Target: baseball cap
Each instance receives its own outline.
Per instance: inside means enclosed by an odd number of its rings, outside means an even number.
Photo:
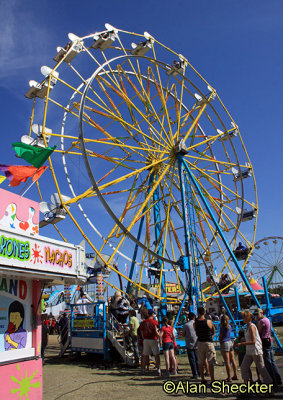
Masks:
[[[263,310],[259,308],[256,308],[254,312],[254,315],[258,315],[259,313],[263,313]]]
[[[148,315],[152,315],[155,314],[155,313],[153,309],[149,309],[148,311]]]

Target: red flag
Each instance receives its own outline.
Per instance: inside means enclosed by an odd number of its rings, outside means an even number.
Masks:
[[[33,182],[37,181],[40,177],[45,171],[47,168],[48,170],[48,166],[43,166],[39,168],[33,176]]]
[[[22,182],[26,182],[28,178],[32,177],[33,181],[34,182],[39,179],[39,178],[48,167],[47,166],[43,166],[38,169],[36,167],[30,166],[21,166],[5,165],[1,165],[0,163],[0,170],[2,170],[10,181],[10,186],[14,187],[19,185]]]

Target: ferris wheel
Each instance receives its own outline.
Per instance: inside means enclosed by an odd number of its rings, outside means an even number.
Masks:
[[[248,264],[251,270],[253,275],[256,279],[260,279],[264,276],[266,279],[268,289],[273,289],[276,291],[283,283],[283,237],[273,236],[271,237],[267,237],[260,240],[255,243],[253,251]]]
[[[104,261],[111,273],[107,284],[115,288],[119,286],[128,292],[134,289],[148,293],[160,299],[164,298],[166,282],[177,283],[184,291],[189,282],[201,291],[201,281],[205,279],[207,268],[219,278],[225,274],[230,277],[228,287],[237,281],[238,273],[231,265],[229,253],[214,223],[213,215],[233,250],[240,240],[249,248],[253,248],[257,215],[257,198],[253,169],[236,123],[232,118],[213,87],[199,74],[186,57],[170,49],[148,33],[136,34],[105,24],[105,29],[83,37],[70,34],[67,46],[57,48],[54,66],[41,68],[44,79],[40,84],[32,80],[26,96],[33,100],[30,135],[38,135],[45,145],[56,144],[57,148],[50,159],[50,169],[53,181],[45,182],[41,193],[46,201],[52,195],[53,205],[43,203],[41,210],[45,216],[40,226],[52,223],[64,238],[69,236],[71,226],[62,221],[67,215],[80,231],[94,257]],[[211,295],[208,285],[200,295],[205,299]],[[51,221],[48,213],[52,207],[56,214]],[[193,276],[189,276],[187,264],[194,268]],[[102,256],[107,253],[107,260]],[[243,269],[248,259],[243,262]]]

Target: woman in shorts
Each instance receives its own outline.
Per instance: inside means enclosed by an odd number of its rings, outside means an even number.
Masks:
[[[160,331],[160,339],[162,342],[162,346],[165,359],[166,371],[166,376],[169,377],[169,373],[170,365],[173,366],[173,370],[172,374],[175,375],[177,367],[176,368],[176,363],[174,351],[175,334],[174,333],[173,327],[171,326],[167,317],[164,317],[163,321],[163,325]]]
[[[227,373],[227,379],[225,379],[226,382],[230,382],[233,380],[238,380],[237,373],[237,368],[234,354],[233,343],[231,339],[231,333],[232,329],[229,323],[229,317],[225,314],[221,316],[220,325],[220,333],[219,337],[220,347],[221,353],[223,357]],[[231,368],[230,363],[232,366],[234,373],[233,377],[231,379]]]
[[[244,383],[248,383],[250,379],[250,367],[253,362],[255,362],[258,372],[262,377],[263,383],[268,384],[272,384],[272,379],[269,374],[265,366],[263,356],[262,342],[256,325],[252,323],[253,318],[253,314],[249,311],[244,311],[242,314],[243,318],[243,322],[246,324],[245,339],[241,344],[246,346],[246,353],[242,362],[241,366],[241,370],[242,376]]]

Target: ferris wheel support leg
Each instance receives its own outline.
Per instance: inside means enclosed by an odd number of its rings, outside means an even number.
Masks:
[[[239,264],[228,242],[211,210],[195,178],[191,172],[186,162],[185,162],[183,158],[182,160],[184,167],[189,175],[191,180],[193,183],[202,201],[216,228],[234,264],[236,268],[244,282],[254,301],[258,308],[260,308],[260,304],[254,293],[253,289],[252,289],[250,284]]]
[[[182,168],[183,159],[181,155],[178,155],[178,169],[180,181],[181,196],[182,202],[182,209],[184,221],[184,226],[185,248],[185,253],[187,258],[188,256],[189,272],[189,277],[188,288],[185,294],[184,299],[179,310],[178,314],[182,312],[181,311],[184,305],[186,297],[188,296],[190,301],[192,300],[193,292],[192,284],[193,282],[192,276],[191,263],[189,247],[189,243],[188,220],[189,220],[188,215],[188,211],[186,207],[186,200],[184,182],[184,176]],[[192,312],[196,313],[195,309],[192,310]],[[178,315],[177,314],[176,321],[178,321]]]
[[[262,278],[264,291],[266,299],[266,310],[269,311],[272,306],[270,301],[268,293],[268,289],[265,277],[264,275]]]
[[[281,351],[282,353],[283,349],[282,345],[276,333],[273,328],[272,319],[271,320],[272,315],[271,311],[272,305],[269,298],[268,289],[265,276],[262,277],[264,292],[265,292],[266,302],[266,308],[265,315],[270,319],[271,325],[271,330],[273,334],[277,345],[278,345],[280,353]]]
[[[174,327],[175,329],[178,324],[179,319],[183,308],[185,304],[186,298],[187,300],[188,293],[190,289],[189,287],[185,293],[184,292],[184,297],[180,306],[178,312],[174,321],[173,329]]]
[[[158,255],[162,255],[162,243],[160,239],[161,232],[160,217],[159,198],[159,194],[158,189],[157,187],[153,194],[154,210],[153,208],[154,213],[155,233],[155,239],[157,244],[159,242],[158,250],[157,251]],[[162,264],[160,269],[161,279],[161,290],[162,296],[161,305],[159,310],[161,319],[166,316],[167,308],[167,301],[166,296],[167,298],[165,286],[166,285],[164,275],[162,272]]]
[[[240,304],[239,293],[237,287],[236,285],[234,289],[235,295],[237,310],[237,312],[240,312],[240,308],[241,308]]]
[[[133,257],[129,274],[129,279],[131,279],[132,281],[134,269],[136,263],[136,259],[139,247],[136,243],[135,247]],[[137,239],[139,242],[141,235],[143,226],[144,218],[144,214],[141,219],[138,232]],[[130,289],[131,284],[129,280],[126,289],[126,293],[128,293]]]

